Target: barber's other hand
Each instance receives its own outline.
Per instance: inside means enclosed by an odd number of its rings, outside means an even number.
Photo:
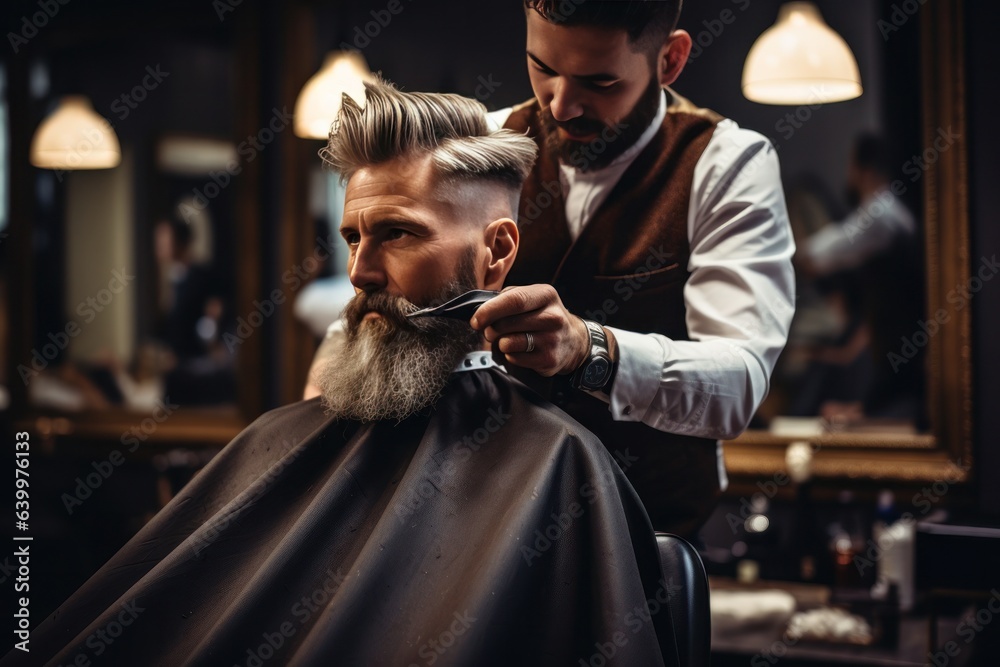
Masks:
[[[506,287],[499,295],[482,305],[471,319],[470,324],[475,330],[483,332],[489,342],[495,342],[510,364],[532,369],[546,377],[574,372],[589,356],[590,340],[588,330],[582,320],[566,309],[554,287],[544,284]],[[525,334],[529,334],[534,349],[528,353],[529,337]]]

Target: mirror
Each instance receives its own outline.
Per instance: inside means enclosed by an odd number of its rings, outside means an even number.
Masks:
[[[257,290],[257,206],[246,198],[259,167],[245,127],[259,128],[256,105],[243,106],[256,65],[247,55],[258,14],[252,8],[228,23],[179,8],[142,33],[127,27],[134,17],[124,10],[110,19],[87,12],[62,26],[55,25],[33,44],[34,51],[10,62],[12,164],[21,161],[12,172],[12,240],[18,249],[8,255],[10,273],[22,276],[26,289],[9,295],[15,323],[7,365],[15,414],[34,416],[42,434],[118,439],[122,432],[155,418],[154,438],[224,445],[260,408],[257,356],[261,342],[236,332]],[[112,128],[122,148],[121,164],[109,169],[67,170],[27,168],[27,145],[39,124],[67,94],[83,95]]]
[[[222,345],[223,334],[234,328],[236,268],[233,239],[236,225],[233,188],[221,187],[218,174],[228,177],[226,164],[238,164],[236,147],[226,140],[233,134],[232,97],[216,93],[232,89],[231,63],[224,38],[213,44],[159,49],[145,54],[139,46],[117,43],[114,50],[135,55],[122,61],[108,51],[54,53],[48,62],[38,64],[33,76],[49,79],[55,71],[72,74],[77,86],[89,92],[101,114],[111,119],[123,147],[123,162],[113,169],[38,172],[37,208],[48,212],[46,234],[39,246],[39,285],[48,292],[36,307],[35,339],[29,364],[19,364],[19,376],[26,382],[29,405],[38,409],[78,412],[118,408],[142,412],[186,406],[235,406],[235,347]],[[215,131],[208,139],[161,133],[165,130],[188,133],[209,126]],[[116,96],[106,95],[101,88],[120,86],[126,92]],[[156,61],[144,69],[133,63]],[[53,275],[51,267],[60,264],[62,269]],[[129,74],[139,83],[129,87]]]
[[[865,93],[848,102],[776,106],[755,104],[733,94],[740,84],[732,62],[733,53],[747,53],[755,37],[771,26],[778,10],[742,2],[686,6],[686,22],[696,44],[683,79],[682,93],[770,137],[778,151],[790,218],[796,242],[797,309],[787,344],[774,373],[769,394],[747,432],[725,446],[730,475],[757,477],[785,469],[785,447],[793,441],[808,441],[814,450],[814,475],[878,479],[962,481],[968,474],[971,449],[968,362],[969,304],[977,288],[964,255],[968,237],[964,175],[965,143],[962,95],[961,3],[929,2],[913,17],[895,3],[878,1],[852,5],[817,2],[827,24],[844,38],[857,58]]]
[[[233,178],[226,166],[239,164],[238,148],[226,139],[168,136],[160,139],[156,148],[154,210],[164,212],[156,219],[153,229],[156,293],[152,341],[147,343],[148,349],[137,352],[163,361],[157,369],[162,377],[162,393],[179,405],[223,405],[236,401],[236,361],[240,340],[237,334],[239,324],[235,301],[236,261],[234,246],[226,241],[235,235],[233,191],[225,186]]]
[[[860,97],[844,102],[825,103],[826,84],[814,85],[805,103],[785,106],[756,104],[738,94],[739,80],[720,84],[712,69],[727,66],[727,76],[739,75],[732,67],[732,54],[744,52],[741,40],[764,31],[773,15],[757,6],[752,17],[743,3],[731,3],[712,18],[687,17],[696,44],[684,79],[698,86],[698,97],[717,101],[717,110],[768,136],[780,158],[787,205],[796,245],[796,311],[786,346],[772,377],[770,392],[751,426],[806,437],[832,431],[908,435],[927,433],[925,375],[927,334],[916,327],[927,319],[924,289],[923,178],[926,167],[922,152],[919,120],[920,92],[919,70],[912,66],[920,57],[919,22],[897,27],[882,20],[883,3],[871,2],[849,7],[835,3],[822,3],[823,20],[846,41],[859,65],[864,91]],[[725,55],[715,42],[726,42]]]

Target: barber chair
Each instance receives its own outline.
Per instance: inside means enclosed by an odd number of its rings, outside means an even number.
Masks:
[[[679,663],[682,667],[707,667],[710,661],[711,627],[708,578],[703,563],[697,551],[690,543],[675,535],[657,532],[656,537],[664,579],[677,588],[677,593],[670,595],[668,604],[670,611]]]

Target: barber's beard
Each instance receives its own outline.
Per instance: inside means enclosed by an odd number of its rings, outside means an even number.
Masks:
[[[658,81],[653,79],[633,108],[621,121],[608,125],[600,119],[580,117],[564,121],[556,121],[548,108],[541,111],[541,131],[546,149],[555,153],[563,163],[584,171],[591,171],[604,168],[637,142],[656,116],[659,108],[661,89]],[[556,129],[560,127],[576,135],[597,134],[595,138],[585,143],[562,138]]]
[[[326,412],[338,418],[363,421],[402,420],[435,404],[447,384],[450,374],[466,354],[481,347],[479,336],[466,321],[435,317],[407,319],[405,314],[418,310],[417,306],[405,299],[381,292],[358,294],[344,310],[346,340],[336,350],[320,373],[318,384]],[[466,278],[449,284],[432,304],[440,303],[475,288],[474,281]],[[362,321],[365,313],[378,312],[382,316]]]

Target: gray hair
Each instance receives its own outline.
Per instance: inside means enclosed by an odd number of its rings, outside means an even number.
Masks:
[[[537,147],[532,139],[510,130],[489,131],[485,107],[481,102],[453,94],[402,92],[381,78],[366,84],[366,101],[363,107],[345,94],[340,112],[330,132],[328,145],[319,152],[322,159],[347,180],[359,169],[404,156],[418,156],[429,153],[438,172],[447,179],[496,181],[518,192],[537,157]]]

